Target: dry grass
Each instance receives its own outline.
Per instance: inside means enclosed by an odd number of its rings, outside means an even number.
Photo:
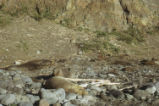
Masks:
[[[54,19],[54,17],[58,16],[59,13],[62,13],[63,10],[66,2],[65,1],[51,0],[2,0],[0,3],[0,8],[1,6],[0,10],[13,16],[25,15],[23,14],[25,14],[30,16],[37,20],[40,20],[42,18]]]

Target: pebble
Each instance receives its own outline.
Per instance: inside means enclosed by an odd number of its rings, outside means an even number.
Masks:
[[[46,100],[48,100],[46,101],[50,104],[55,104],[57,101],[61,103],[65,98],[65,94],[66,96],[65,91],[65,90],[61,88],[60,88],[56,90],[51,89],[53,90],[47,90],[42,88],[40,92],[41,92],[41,97]]]
[[[31,85],[33,81],[32,80],[31,78],[26,76],[22,76],[22,80],[24,84],[26,84]]]
[[[91,104],[95,104],[96,100],[96,97],[90,96],[91,95],[87,95],[85,96],[81,99],[76,99],[71,101],[73,104],[78,105],[83,104],[85,105],[88,104],[86,105]]]
[[[132,95],[128,94],[126,94],[127,101],[128,100],[133,100],[134,98]]]
[[[154,94],[156,91],[157,90],[155,86],[150,86],[152,87],[148,87],[145,91],[151,94]]]
[[[42,99],[41,99],[39,103],[39,106],[49,106],[49,104],[46,100]]]
[[[0,69],[0,73],[4,73],[4,70]]]
[[[24,103],[20,103],[19,106],[33,106],[33,104],[29,102],[22,102]]]
[[[154,103],[151,105],[155,106],[158,106],[159,104],[159,99],[156,100],[152,102]]]
[[[104,100],[107,100],[107,97],[105,93],[103,92],[100,93],[100,98]]]
[[[66,99],[70,101],[71,100],[73,100],[77,98],[77,95],[73,93],[69,93],[66,97]]]
[[[110,90],[109,93],[111,95],[115,97],[116,98],[122,98],[123,97],[123,93],[121,91],[113,89],[114,90]]]
[[[16,80],[21,80],[21,76],[18,74],[16,74],[13,76],[13,80],[18,81]]]
[[[33,103],[34,105],[35,102],[40,100],[40,97],[38,96],[34,96],[29,94],[25,95],[28,97],[32,104]]]
[[[53,104],[53,106],[61,106],[61,104],[59,103],[55,103],[57,104]]]
[[[41,83],[37,83],[33,82],[31,85],[30,90],[32,94],[38,94],[41,88]]]
[[[76,105],[75,105],[69,102],[67,102],[62,105],[64,106],[78,106]]]
[[[150,93],[149,93],[144,90],[138,90],[134,93],[134,97],[135,97],[140,100],[145,100],[150,97]]]
[[[105,102],[97,102],[96,101],[95,106],[107,106]]]
[[[8,91],[2,88],[0,88],[0,94],[6,94],[7,92]]]
[[[23,95],[16,95],[16,103],[17,103],[30,102],[29,98],[27,96]]]
[[[99,92],[103,91],[103,89],[97,86],[91,86],[92,87],[89,89],[93,90],[97,90],[95,91]]]
[[[9,94],[5,95],[1,100],[1,103],[5,105],[7,105],[11,104],[15,102],[16,98],[14,94]]]
[[[159,94],[159,81],[155,83],[155,87],[158,94]]]

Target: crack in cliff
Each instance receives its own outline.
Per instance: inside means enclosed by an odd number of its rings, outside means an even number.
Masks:
[[[130,12],[126,4],[125,6],[123,3],[123,0],[119,0],[120,6],[121,6],[124,13],[126,17],[126,19],[127,25],[129,22],[129,18]]]

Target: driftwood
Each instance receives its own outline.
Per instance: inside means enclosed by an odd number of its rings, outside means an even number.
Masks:
[[[81,79],[71,78],[67,78],[63,77],[63,79],[68,80],[74,82],[91,82],[92,85],[100,86],[105,85],[117,85],[121,83],[113,83],[109,80],[95,79]]]

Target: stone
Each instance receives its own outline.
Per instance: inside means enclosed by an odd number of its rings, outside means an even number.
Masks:
[[[158,99],[154,101],[153,100],[153,105],[151,106],[159,106],[159,99]]]
[[[23,82],[21,81],[23,80],[13,80],[13,82],[15,86],[15,87],[19,88],[23,88],[24,86]]]
[[[95,106],[107,106],[105,102],[97,102],[96,101]]]
[[[1,103],[5,105],[13,104],[15,102],[16,98],[14,94],[9,94],[5,95],[1,100]]]
[[[123,97],[123,93],[121,91],[113,89],[114,90],[110,90],[109,93],[111,95],[115,97],[116,98],[122,98]]]
[[[93,90],[97,90],[95,91],[100,92],[104,90],[99,87],[94,85],[93,87],[92,85],[90,89]]]
[[[57,104],[53,104],[53,106],[61,106],[61,104],[59,103],[55,103]]]
[[[33,102],[33,104],[41,99],[40,98],[39,96],[34,96],[29,94],[25,95],[28,97],[32,104]]]
[[[46,100],[42,99],[39,101],[39,106],[50,106],[48,102]]]
[[[18,81],[16,80],[21,80],[21,76],[19,74],[15,74],[14,76],[13,74],[13,80]]]
[[[88,104],[86,105],[90,104],[88,105],[94,105],[96,101],[96,97],[85,95],[87,96],[85,96],[81,99],[70,100],[72,101],[70,102],[76,105],[81,105],[82,103],[82,106]]]
[[[64,106],[78,106],[76,105],[75,105],[69,102],[67,102],[62,105]]]
[[[47,90],[42,88],[40,92],[41,93],[41,97],[46,100],[49,104],[55,104],[57,101],[61,103],[65,98],[65,93],[64,89],[60,88],[56,90]]]
[[[29,102],[24,102],[22,103],[21,103],[17,106],[33,106],[33,104]]]
[[[148,87],[145,91],[153,95],[156,91],[157,90],[155,86],[150,86],[152,87]]]
[[[16,95],[16,103],[25,103],[30,102],[29,98],[27,96],[23,95]]]
[[[0,94],[6,94],[7,92],[8,91],[2,88],[0,88]]]
[[[129,100],[133,100],[134,98],[132,95],[128,94],[126,94],[126,99]]]
[[[71,100],[73,100],[77,98],[77,95],[73,93],[69,93],[66,97],[66,99],[70,101]]]
[[[13,87],[13,92],[17,94],[22,95],[24,92],[23,88],[15,87],[14,89]]]
[[[158,94],[159,94],[159,81],[155,83],[155,87]]]
[[[37,83],[33,82],[31,85],[30,90],[31,88],[31,93],[34,94],[38,94],[41,88],[41,83]]]
[[[0,73],[3,73],[5,71],[1,69],[0,68]]]
[[[4,94],[2,95],[0,95],[0,100],[1,100],[7,95]]]
[[[140,100],[145,100],[151,96],[150,93],[149,93],[144,90],[138,90],[134,93],[134,97],[135,97]]]
[[[22,76],[22,78],[21,78],[24,84],[28,84],[31,85],[33,81],[32,80],[31,78],[26,76]]]
[[[100,98],[106,101],[107,99],[107,95],[103,92],[100,93]]]

